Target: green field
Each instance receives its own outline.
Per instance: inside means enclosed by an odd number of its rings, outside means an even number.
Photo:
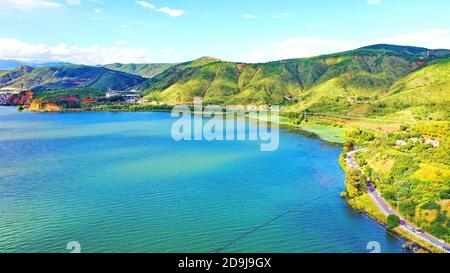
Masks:
[[[322,125],[303,125],[305,126],[301,126],[301,130],[312,133],[316,135],[322,139],[329,142],[342,144],[345,142],[344,139],[344,132],[342,128]]]

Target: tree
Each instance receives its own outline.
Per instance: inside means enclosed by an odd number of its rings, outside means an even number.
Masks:
[[[349,139],[345,142],[344,147],[344,151],[347,152],[352,151],[355,146],[355,140],[353,139]]]
[[[399,210],[403,213],[411,217],[415,217],[416,203],[410,200],[403,200],[405,201],[400,201],[398,207],[399,205]]]
[[[347,183],[354,187],[357,190],[357,194],[360,195],[366,192],[367,190],[367,184],[366,177],[361,171],[361,170],[356,169],[352,169],[347,172],[346,176],[347,180]]]
[[[389,215],[387,218],[387,226],[391,229],[393,229],[399,226],[400,224],[400,220],[398,216],[394,215]]]
[[[400,130],[402,131],[406,131],[409,127],[406,125],[400,125]]]

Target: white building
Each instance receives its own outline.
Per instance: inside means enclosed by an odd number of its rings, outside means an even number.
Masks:
[[[141,97],[140,95],[132,94],[126,94],[122,96],[125,98],[125,102],[130,103],[134,103],[138,101]]]
[[[118,96],[122,96],[123,92],[111,90],[107,91],[109,92],[106,92],[106,98],[116,97]]]
[[[429,144],[433,146],[434,147],[438,147],[440,144],[440,142],[436,140],[433,140],[429,139],[424,142],[427,144]]]
[[[397,140],[396,142],[396,146],[404,146],[408,143],[405,141],[401,140]]]

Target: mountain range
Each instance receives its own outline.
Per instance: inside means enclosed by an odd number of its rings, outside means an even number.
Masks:
[[[191,103],[194,97],[202,97],[206,103],[223,104],[279,104],[287,109],[325,113],[371,116],[394,116],[406,119],[428,118],[435,119],[448,118],[449,113],[445,106],[449,102],[450,74],[450,50],[444,49],[433,50],[425,48],[379,44],[344,52],[306,58],[292,59],[256,64],[227,62],[213,57],[203,57],[193,61],[176,64],[112,64],[104,66],[93,66],[70,65],[34,68],[30,66],[22,66],[10,71],[0,72],[0,87],[10,87],[26,90],[52,90],[85,87],[103,90],[111,89],[138,89],[145,98],[170,103]]]

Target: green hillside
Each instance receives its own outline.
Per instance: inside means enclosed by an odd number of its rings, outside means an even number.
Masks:
[[[116,64],[111,64],[103,66],[109,69],[123,72],[148,78],[151,78],[159,74],[165,70],[173,66],[175,64],[160,63],[162,64],[126,64],[114,63]]]
[[[46,67],[34,69],[28,66],[24,66],[8,72],[0,76],[0,88],[5,87],[11,87],[23,90],[29,90],[36,91],[43,90],[66,89],[84,87],[94,88],[95,89],[106,90],[110,88],[115,89],[125,89],[145,81],[145,78],[116,71],[101,67],[96,67],[77,65],[72,65],[68,66]]]
[[[389,133],[378,131],[361,129],[356,127],[346,131],[346,143],[344,147],[355,145],[367,148],[356,155],[356,160],[364,172],[359,171],[359,177],[364,178],[368,176],[382,194],[383,198],[405,218],[430,233],[448,242],[450,238],[450,133],[450,121],[432,121],[403,127],[401,130]],[[365,184],[354,184],[358,180],[350,179],[347,174],[347,191],[350,195],[350,203],[366,206],[372,202],[363,200],[367,196]],[[424,140],[432,140],[440,142],[438,146],[427,144]],[[397,145],[400,140],[405,141],[405,145]]]
[[[137,87],[149,98],[171,103],[184,102],[191,102],[195,96],[201,96],[207,103],[240,104],[281,104],[295,110],[345,113],[358,108],[360,104],[378,100],[386,94],[394,83],[409,74],[422,68],[440,61],[450,56],[450,50],[430,50],[422,48],[382,45],[376,45],[351,51],[309,58],[285,60],[260,64],[249,64],[225,62],[214,58],[206,57],[191,62],[175,65],[143,83]]]
[[[435,64],[413,73],[402,79],[396,83],[390,88],[387,96],[378,100],[368,107],[367,111],[367,115],[384,116],[387,118],[394,118],[409,121],[446,120],[450,120],[450,108],[447,106],[450,105],[450,58],[439,63]]]
[[[7,86],[12,84],[13,82],[27,74],[31,73],[33,70],[33,68],[29,66],[22,66],[10,71],[3,71],[1,75],[0,76],[0,88],[7,87]]]

